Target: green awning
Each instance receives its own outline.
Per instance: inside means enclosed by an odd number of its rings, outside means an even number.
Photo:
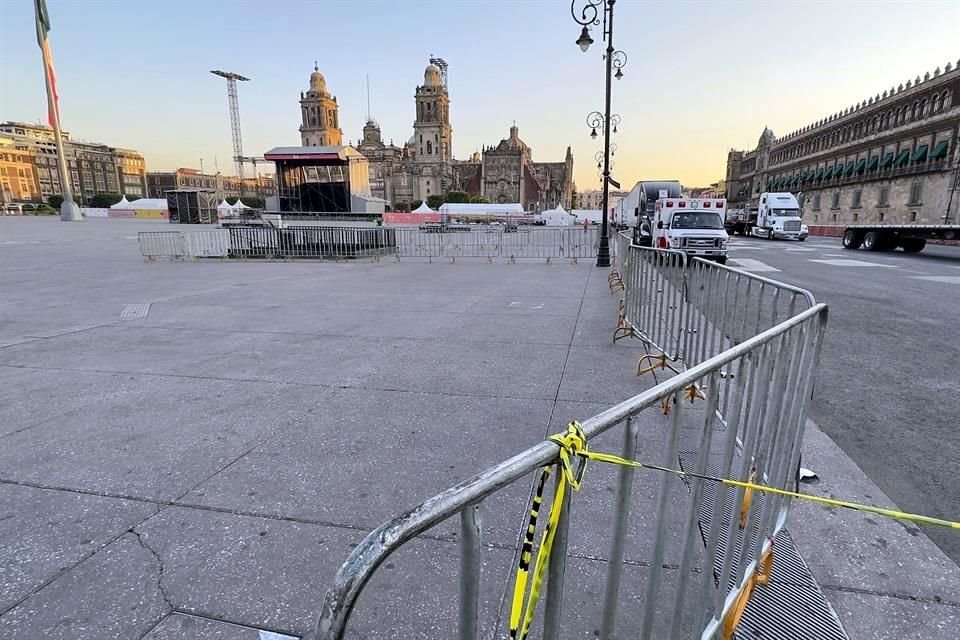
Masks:
[[[884,157],[880,165],[881,169],[889,167],[893,164],[894,156],[894,152],[888,152]]]
[[[948,140],[943,140],[936,145],[931,153],[929,157],[930,160],[935,160],[945,156],[947,151],[948,144]]]
[[[760,193],[761,191],[761,185],[759,182],[756,186],[755,191],[756,193]]]
[[[879,156],[874,156],[870,158],[869,162],[866,167],[866,171],[873,171],[878,168],[879,160]]]
[[[823,175],[824,179],[829,179],[833,176],[834,168],[835,167],[830,167],[825,170],[824,177]]]
[[[900,151],[900,152],[896,157],[893,164],[897,167],[904,165],[908,162],[910,155],[909,149],[905,149]]]
[[[774,191],[778,188],[782,182],[782,178],[778,177],[774,181],[771,186],[771,189]]]
[[[810,174],[809,172],[805,170],[800,175],[800,179],[801,183],[805,183],[809,180]]]
[[[738,196],[742,196],[746,195],[746,187],[743,187],[739,189],[737,193]]]
[[[824,176],[825,168],[821,167],[816,173],[813,179],[818,181],[821,180]]]
[[[919,162],[927,160],[928,145],[924,144],[919,146],[914,154],[912,158],[912,162]]]
[[[849,162],[844,169],[844,175],[848,176],[853,174],[855,167],[855,163],[853,162]]]
[[[791,186],[797,186],[800,182],[801,177],[798,173],[797,175],[795,175],[791,181]]]
[[[867,161],[866,159],[862,159],[856,164],[855,171],[857,173],[862,173],[864,172],[866,168]]]

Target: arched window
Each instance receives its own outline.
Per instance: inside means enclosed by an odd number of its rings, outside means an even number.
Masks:
[[[942,108],[943,99],[941,95],[935,93],[932,103],[932,113],[938,113]]]
[[[918,117],[923,117],[927,115],[927,108],[928,102],[925,97],[920,103],[920,108],[918,113]]]
[[[915,101],[910,112],[910,120],[916,120],[918,116],[919,101]]]
[[[952,104],[952,92],[946,90],[943,94],[942,109],[949,109]]]
[[[432,141],[427,140],[427,153],[428,155],[432,155],[433,151],[433,145]]]

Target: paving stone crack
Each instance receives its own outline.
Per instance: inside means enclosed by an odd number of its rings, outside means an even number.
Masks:
[[[128,532],[134,535],[141,547],[148,551],[156,560],[159,568],[157,580],[157,586],[160,593],[168,607],[172,610],[176,609],[172,601],[163,584],[165,572],[165,566],[162,558],[143,538],[142,534],[135,529],[135,527],[131,527]]]

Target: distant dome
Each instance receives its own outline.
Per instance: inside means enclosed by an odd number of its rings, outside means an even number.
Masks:
[[[426,67],[424,75],[424,86],[435,87],[441,86],[441,77],[439,69],[432,64],[431,64]]]
[[[325,79],[322,73],[320,73],[317,66],[315,66],[315,71],[310,76],[310,92],[325,93],[327,92]]]

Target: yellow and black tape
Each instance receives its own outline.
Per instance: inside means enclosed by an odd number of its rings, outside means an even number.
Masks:
[[[560,446],[556,488],[546,528],[537,551],[531,590],[527,593],[532,548],[546,481],[551,472],[551,466],[543,467],[532,506],[529,523],[524,535],[515,585],[510,621],[510,640],[525,640],[532,622],[541,584],[548,565],[554,537],[568,484],[574,491],[579,491],[588,461],[592,460],[636,468],[655,470],[675,475],[682,478],[696,478],[745,489],[747,493],[757,491],[908,521],[960,530],[960,521],[954,521],[846,501],[789,491],[753,482],[756,473],[751,472],[749,481],[741,481],[629,460],[616,455],[589,451],[586,437],[579,422],[570,422],[565,433],[551,436],[547,439]],[[574,471],[573,462],[576,457],[580,465]]]

